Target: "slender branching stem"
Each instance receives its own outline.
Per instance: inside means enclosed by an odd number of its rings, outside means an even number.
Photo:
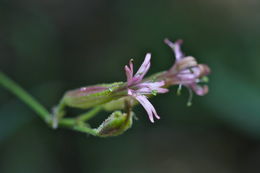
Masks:
[[[79,115],[77,118],[79,121],[86,121],[90,119],[96,115],[96,114],[102,110],[102,107],[100,106],[98,106],[85,113]]]
[[[36,99],[29,94],[15,82],[8,77],[3,73],[0,70],[0,85],[1,85],[6,89],[12,93],[20,99],[39,115],[48,125],[52,120],[51,115],[44,106],[39,103]]]
[[[53,121],[52,114],[48,112],[49,111],[32,96],[28,93],[15,82],[8,77],[3,73],[0,70],[0,85],[12,93],[16,96],[33,110],[37,113],[37,115],[45,121],[48,125],[52,125]],[[97,114],[102,108],[100,107],[95,107],[90,111],[86,113],[82,114],[75,118],[61,118],[58,123],[59,127],[63,127],[71,129],[77,131],[89,134],[96,136],[97,134],[96,130],[89,127],[88,128],[87,124],[83,122],[88,120]]]
[[[89,127],[85,126],[75,126],[74,125],[73,130],[85,133],[90,134],[94,136],[97,136],[98,134],[96,130],[97,129],[93,129]]]
[[[76,131],[84,133],[90,134],[94,136],[97,136],[97,132],[96,129],[92,129],[92,128],[87,125],[89,124],[87,124],[82,121],[78,121],[78,119],[72,118],[64,118],[59,121],[59,127],[62,127],[70,129]]]
[[[60,120],[58,125],[60,126],[58,127],[72,127],[76,125],[77,123],[77,121],[73,118],[64,118]]]

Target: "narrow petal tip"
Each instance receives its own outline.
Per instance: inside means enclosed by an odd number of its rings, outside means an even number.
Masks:
[[[147,58],[151,59],[151,53],[149,51],[145,56],[145,60]]]
[[[169,47],[174,48],[174,43],[172,42],[167,38],[165,38],[164,41],[164,43],[168,45]]]
[[[151,123],[154,123],[154,120],[153,119],[149,118]]]

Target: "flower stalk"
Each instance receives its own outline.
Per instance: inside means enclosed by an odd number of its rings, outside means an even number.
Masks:
[[[2,72],[0,70],[0,85],[19,98],[35,112],[39,115],[39,117],[45,121],[48,125],[51,121],[51,115],[48,111],[48,110],[43,107],[36,99],[29,94],[21,87],[15,82],[7,76]]]

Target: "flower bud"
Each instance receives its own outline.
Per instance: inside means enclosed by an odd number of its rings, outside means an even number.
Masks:
[[[115,111],[96,129],[97,132],[97,136],[104,137],[116,136],[122,134],[132,126],[133,112],[129,113],[130,114],[124,113],[123,113],[120,111]]]

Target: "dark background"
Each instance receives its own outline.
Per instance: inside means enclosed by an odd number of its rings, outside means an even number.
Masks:
[[[122,136],[102,139],[63,129],[53,130],[47,127],[31,110],[15,97],[0,87],[0,173],[69,173],[73,172],[108,173],[209,173],[260,173],[260,79],[260,0],[166,0],[162,1],[140,0],[111,0],[107,1],[71,0],[0,0],[0,69],[31,93],[50,110],[56,104],[66,90],[92,84],[126,80],[123,68],[130,58],[134,58],[136,67],[140,65],[146,52],[152,52],[152,67],[149,74],[170,68],[174,60],[171,50],[162,42],[165,37],[175,40],[180,38],[184,40],[184,52],[197,58],[199,62],[208,64],[212,70],[210,77],[210,93],[204,97],[195,96],[192,107],[185,107],[188,96],[186,89],[181,96],[176,96],[176,87],[172,88],[171,92],[151,99],[161,117],[155,124],[150,123],[144,109],[140,105],[135,108],[139,120],[134,122],[133,127]],[[100,123],[107,115],[102,113],[96,121]]]

